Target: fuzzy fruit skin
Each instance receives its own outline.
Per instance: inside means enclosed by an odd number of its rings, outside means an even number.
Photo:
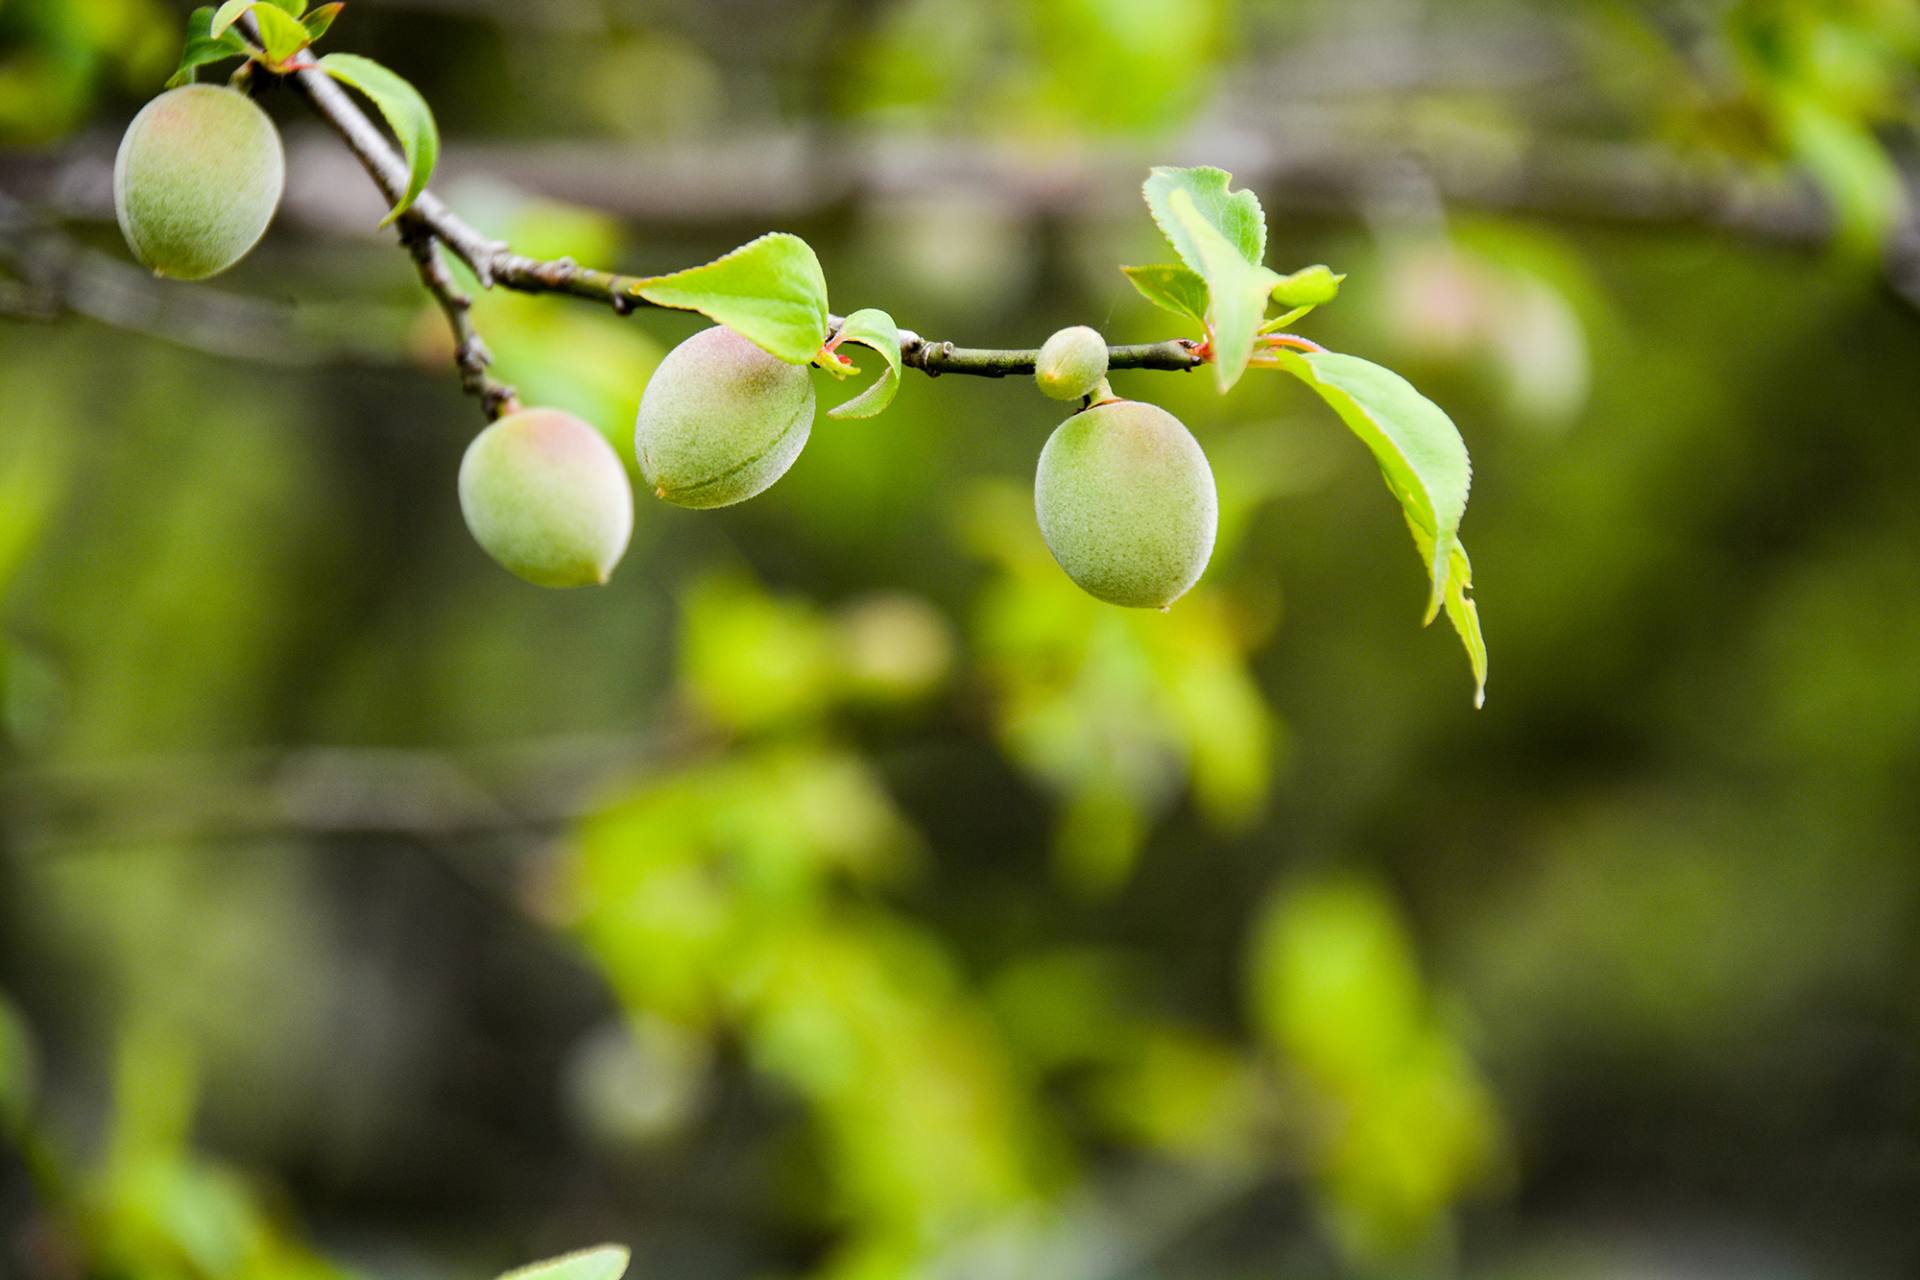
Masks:
[[[158,275],[187,280],[206,279],[232,266],[257,243],[274,215],[284,187],[284,156],[277,130],[261,108],[241,92],[209,85],[188,85],[168,91],[149,102],[131,122],[116,156],[113,179],[116,214],[125,239],[136,257]]]
[[[615,450],[598,431],[574,416],[558,410],[537,408],[510,413],[485,429],[467,448],[457,482],[463,515],[475,540],[501,566],[534,585],[560,588],[605,583],[627,547],[633,525],[633,499],[626,472]]]
[[[662,361],[645,387],[636,422],[636,454],[643,477],[659,497],[680,506],[699,509],[722,507],[743,501],[765,491],[789,469],[811,435],[816,396],[806,368],[781,361],[727,327],[715,325],[683,341]]]
[[[1042,451],[1036,476],[1035,508],[1042,535],[1059,564],[1076,584],[1098,599],[1121,606],[1165,608],[1197,582],[1211,555],[1217,528],[1217,497],[1212,471],[1198,442],[1175,417],[1154,405],[1115,399],[1073,415],[1057,427]]]
[[[1049,337],[1040,349],[1036,360],[1035,379],[1040,390],[1051,398],[1069,401],[1088,395],[1107,374],[1109,354],[1103,336],[1089,326],[1072,326],[1058,331]]]

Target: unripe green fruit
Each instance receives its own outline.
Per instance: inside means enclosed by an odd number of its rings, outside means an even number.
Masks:
[[[815,393],[806,368],[781,361],[729,328],[715,325],[681,342],[660,364],[645,388],[636,423],[636,453],[642,475],[660,498],[687,508],[715,508],[739,502],[765,491],[788,470],[809,438],[815,410]]]
[[[1108,372],[1108,351],[1103,336],[1088,326],[1073,326],[1056,332],[1048,338],[1041,348],[1036,359],[1035,380],[1041,391],[1051,398],[1070,401],[1089,395]]]
[[[1212,472],[1199,444],[1175,417],[1154,405],[1116,399],[1071,416],[1055,430],[1042,451],[1036,476],[1035,505],[1041,533],[1057,561],[1075,583],[1102,601],[1130,607],[1166,607],[1186,592],[1201,575],[1211,554],[1217,527],[1217,498]]]
[[[633,496],[619,456],[602,435],[580,419],[559,410],[535,408],[511,413],[489,426],[469,446],[459,472],[459,493],[464,519],[477,542],[500,565],[528,582],[547,587],[570,587],[606,582],[627,547],[633,523]]]
[[[165,92],[142,108],[128,128],[114,162],[114,194],[118,222],[134,255],[158,275],[190,280],[207,278],[232,266],[258,242],[276,210],[284,185],[284,157],[278,133],[264,111],[242,92],[208,85],[189,85]]]

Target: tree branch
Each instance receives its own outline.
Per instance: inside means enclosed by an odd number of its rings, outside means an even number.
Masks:
[[[442,242],[466,264],[483,287],[498,286],[530,294],[554,293],[601,302],[623,315],[650,303],[636,292],[642,278],[579,265],[569,258],[545,260],[514,253],[509,245],[479,233],[430,191],[423,191],[398,220],[401,238],[414,257],[425,285],[438,301],[454,333],[457,364],[465,391],[479,398],[491,419],[515,406],[513,391],[492,379],[486,372],[490,357],[469,320],[470,300],[455,287],[437,248]],[[408,166],[375,124],[326,73],[310,65],[290,72],[292,84],[349,148],[390,203],[397,203],[408,185]],[[901,330],[902,364],[935,376],[945,373],[996,378],[1033,372],[1038,349],[965,348]],[[1109,369],[1186,371],[1207,363],[1201,343],[1176,338],[1162,343],[1109,346]],[[829,337],[841,327],[841,317],[829,317]]]
[[[929,340],[902,330],[903,363],[934,376],[949,373],[996,378],[1033,373],[1038,349],[984,349],[959,347],[950,342]],[[1188,339],[1175,339],[1157,343],[1109,346],[1109,369],[1187,371],[1205,364],[1208,358],[1200,354],[1202,344]]]
[[[439,249],[443,241],[468,264],[484,287],[493,283],[492,261],[505,253],[506,245],[486,239],[429,193],[423,191],[397,222],[398,237],[414,261],[422,283],[442,310],[454,338],[454,358],[464,392],[477,399],[490,422],[519,408],[516,392],[489,374],[492,356],[471,320],[472,299],[457,286]],[[408,186],[408,168],[403,158],[394,152],[376,126],[326,73],[308,66],[291,72],[296,86],[357,157],[391,205],[397,203]],[[240,21],[250,39],[258,40],[258,28],[249,13]]]
[[[432,232],[417,222],[402,222],[399,227],[400,239],[414,259],[423,283],[440,307],[454,336],[454,358],[464,392],[478,399],[490,421],[519,409],[515,389],[494,379],[488,372],[493,357],[473,326],[470,314],[472,299],[456,285],[440,251],[440,243]]]
[[[331,77],[311,65],[294,70],[288,78],[321,118],[343,139],[391,206],[398,203],[410,183],[408,165],[388,142],[384,134]],[[469,266],[484,288],[493,285],[492,259],[507,254],[507,246],[476,231],[429,191],[422,191],[400,220],[422,227],[442,241]],[[257,35],[250,15],[239,20],[251,37]]]

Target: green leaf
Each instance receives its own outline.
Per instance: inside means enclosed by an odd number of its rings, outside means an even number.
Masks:
[[[1207,281],[1191,268],[1178,264],[1156,264],[1143,266],[1121,266],[1122,271],[1140,294],[1154,304],[1177,315],[1186,316],[1205,325],[1208,300]]]
[[[887,366],[880,377],[857,396],[829,410],[828,417],[840,419],[873,417],[883,411],[895,397],[901,380],[901,345],[897,326],[890,315],[882,310],[868,308],[855,311],[845,318],[839,332],[838,341],[860,343],[879,353]]]
[[[228,32],[216,37],[210,33],[215,11],[211,6],[203,6],[192,11],[187,20],[187,36],[177,68],[165,85],[169,88],[194,83],[198,67],[235,57],[247,57],[251,52],[237,33]]]
[[[698,311],[731,328],[779,358],[793,364],[810,363],[827,337],[828,315],[827,286],[817,256],[803,239],[788,233],[768,233],[707,264],[639,281],[632,286],[633,293],[658,305]]]
[[[1467,595],[1472,586],[1472,569],[1466,550],[1456,537],[1449,557],[1443,605],[1448,617],[1465,648],[1475,680],[1475,707],[1484,706],[1488,664],[1487,648],[1481,629],[1476,602]],[[1408,516],[1408,524],[1422,557],[1431,562],[1433,538]]]
[[[209,35],[216,37],[222,35],[245,13],[260,0],[226,0],[219,7],[213,16]]]
[[[439,149],[439,136],[432,113],[424,99],[408,81],[371,59],[348,53],[332,53],[319,58],[317,67],[366,96],[379,110],[399,142],[410,169],[409,187],[380,225],[387,225],[405,211],[425,188],[436,163]]]
[[[1900,169],[1871,129],[1804,91],[1781,92],[1778,107],[1790,149],[1810,174],[1833,214],[1836,247],[1842,254],[1867,262],[1882,253],[1889,237],[1905,216],[1908,200]]]
[[[1316,309],[1313,305],[1302,305],[1267,320],[1259,328],[1258,333],[1263,335],[1282,331]]]
[[[214,37],[222,36],[243,14],[261,4],[297,18],[305,11],[305,0],[225,0],[213,15],[209,34]]]
[[[326,34],[344,6],[344,0],[335,0],[335,2],[322,5],[305,14],[301,23],[306,29],[309,42],[317,41]]]
[[[592,1247],[531,1264],[502,1274],[497,1280],[618,1280],[627,1270],[630,1260],[630,1253],[627,1247],[609,1244]]]
[[[282,69],[294,55],[305,49],[310,41],[306,28],[302,23],[279,7],[267,5],[256,9],[255,20],[261,32],[267,62],[270,68]]]
[[[1169,195],[1169,217],[1191,246],[1209,294],[1208,319],[1216,381],[1223,394],[1242,376],[1253,354],[1256,335],[1262,324],[1270,294],[1277,277],[1271,270],[1247,260],[1215,225],[1202,216],[1186,189],[1175,189]]]
[[[1151,215],[1184,262],[1198,272],[1207,273],[1190,230],[1173,213],[1173,196],[1184,191],[1201,218],[1218,232],[1248,264],[1260,266],[1265,256],[1266,230],[1264,214],[1256,196],[1250,191],[1229,192],[1230,173],[1213,167],[1184,168],[1161,166],[1153,168],[1142,189]]]
[[[1430,622],[1446,602],[1455,571],[1452,557],[1470,486],[1471,470],[1467,449],[1450,417],[1396,373],[1360,358],[1331,352],[1305,353],[1283,350],[1276,352],[1278,365],[1313,387],[1372,452],[1389,487],[1403,507],[1429,571],[1432,586],[1425,621]]]

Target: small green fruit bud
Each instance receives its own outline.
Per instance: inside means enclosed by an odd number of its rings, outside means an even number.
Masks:
[[[258,242],[276,210],[284,185],[284,157],[278,134],[264,111],[243,93],[209,85],[187,85],[161,94],[135,115],[114,161],[114,198],[119,225],[134,255],[157,274],[191,281],[212,276],[232,266]]]
[[[628,545],[633,521],[632,491],[617,453],[600,433],[581,420],[560,410],[535,408],[509,414],[489,426],[468,447],[458,477],[462,511],[473,537],[496,562],[526,581],[546,587],[571,587],[606,582]]]
[[[1175,417],[1154,405],[1118,399],[1072,415],[1053,432],[1041,454],[1036,477],[1035,506],[1042,535],[1059,564],[1076,584],[1102,601],[1130,607],[1165,607],[1185,593],[1201,575],[1211,554],[1217,528],[1217,497],[1211,469],[1197,441]]]
[[[765,491],[789,469],[809,438],[815,410],[815,393],[806,367],[785,363],[727,327],[713,326],[683,341],[662,361],[645,388],[636,423],[636,453],[642,475],[658,496],[684,508],[715,508],[739,502]]]
[[[1334,300],[1346,275],[1334,273],[1328,266],[1317,264],[1296,271],[1281,279],[1273,286],[1270,296],[1275,303],[1288,308],[1323,305]]]
[[[1079,399],[1091,393],[1108,372],[1108,351],[1102,334],[1087,326],[1073,326],[1056,332],[1043,343],[1036,360],[1035,378],[1040,390],[1051,398],[1069,401]]]

